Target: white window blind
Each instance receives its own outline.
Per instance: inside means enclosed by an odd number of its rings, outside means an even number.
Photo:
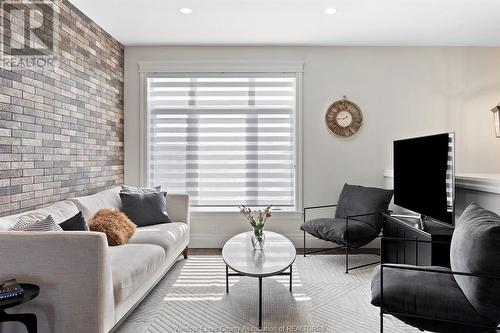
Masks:
[[[295,185],[296,135],[295,122],[296,100],[296,74],[259,73],[185,74],[155,74],[147,77],[147,97],[149,124],[149,172],[148,177],[150,185],[161,185],[171,192],[184,192],[190,194],[192,206],[217,207],[237,206],[243,204],[254,206],[272,205],[282,207],[293,207],[295,203]]]

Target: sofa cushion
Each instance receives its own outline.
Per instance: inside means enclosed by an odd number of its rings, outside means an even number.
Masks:
[[[173,222],[173,223],[153,225],[137,228],[135,233],[130,239],[129,243],[134,244],[154,244],[162,247],[168,257],[172,255],[178,255],[184,248],[189,240],[189,227],[187,224],[179,222]]]
[[[37,217],[37,219],[45,218],[50,214],[54,220],[54,222],[58,224],[77,214],[79,210],[75,204],[69,201],[61,201],[54,204],[38,209],[14,215],[4,217],[0,218],[0,231],[6,231],[11,229],[18,221],[21,216],[31,215]]]
[[[162,248],[158,246],[150,244],[128,244],[123,246],[110,247],[109,251],[111,258],[111,263],[113,286],[115,304],[119,304],[125,300],[138,289],[144,286],[152,276],[156,276],[156,273],[161,269],[163,269],[166,262],[166,255]]]
[[[387,211],[393,195],[393,191],[379,188],[345,184],[340,195],[335,217],[338,218],[353,215]],[[369,224],[377,230],[375,231],[380,231],[382,224],[382,219],[381,215],[373,215],[356,218],[359,220]]]
[[[60,227],[65,231],[89,231],[89,227],[86,222],[83,216],[82,212],[78,212],[76,215],[59,224]]]
[[[450,255],[451,270],[471,273],[500,276],[500,223],[500,216],[474,203],[467,207],[457,222],[452,239]],[[500,281],[489,279],[456,275],[455,279],[474,308],[484,316],[496,323],[500,322]]]
[[[113,188],[99,192],[95,194],[87,196],[73,198],[67,199],[74,203],[83,214],[86,221],[88,221],[96,214],[98,210],[105,208],[110,209],[115,209],[122,210],[121,202],[119,194],[121,188],[118,186]]]
[[[425,316],[446,320],[465,321],[481,325],[493,326],[491,322],[479,315],[469,302],[456,282],[452,274],[422,272],[389,268],[383,268],[383,304],[384,310],[392,312],[405,313],[412,315]],[[435,332],[485,332],[484,329],[475,330],[471,327],[458,326],[442,322],[398,316],[398,318],[411,325],[420,329]],[[372,304],[380,307],[380,266],[375,269],[371,285]],[[449,272],[448,268],[434,266],[429,268]]]
[[[337,218],[333,219],[327,218],[316,219],[310,220],[301,225],[301,229],[318,238],[324,240],[334,242],[338,244],[345,245],[347,236],[348,236],[348,242],[350,247],[356,248],[367,244],[378,236],[378,231],[374,229],[371,225],[355,219],[349,219],[348,226],[348,233],[346,233],[346,218]]]
[[[171,221],[166,212],[166,199],[164,194],[160,192],[146,192],[142,193],[132,192],[120,192],[120,196],[122,203],[124,213],[138,226],[144,226],[165,223],[170,223]]]

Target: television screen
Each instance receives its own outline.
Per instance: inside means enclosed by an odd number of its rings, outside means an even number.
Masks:
[[[447,133],[416,138],[394,141],[394,204],[400,206],[420,214],[453,225],[454,219],[454,133]]]

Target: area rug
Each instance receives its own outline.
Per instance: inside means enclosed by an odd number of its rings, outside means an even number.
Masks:
[[[117,331],[121,333],[146,332],[150,333],[169,332],[209,333],[236,332],[378,332],[379,324],[379,310],[370,304],[370,285],[373,266],[353,271],[348,275],[344,273],[344,257],[340,255],[315,255],[306,257],[298,256],[293,266],[293,292],[289,293],[289,276],[265,277],[263,285],[263,328],[258,330],[258,279],[248,277],[230,277],[230,294],[225,293],[225,266],[220,256],[192,256],[187,260],[180,260],[127,319]],[[386,316],[384,320],[384,332],[418,332],[392,317]],[[377,260],[375,255],[353,255],[349,264],[356,265]]]

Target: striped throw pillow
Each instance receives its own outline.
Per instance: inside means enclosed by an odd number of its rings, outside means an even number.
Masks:
[[[19,218],[18,222],[16,224],[11,230],[16,231],[63,231],[61,227],[54,221],[51,215],[50,215],[43,219],[34,222],[24,218],[23,216]]]

